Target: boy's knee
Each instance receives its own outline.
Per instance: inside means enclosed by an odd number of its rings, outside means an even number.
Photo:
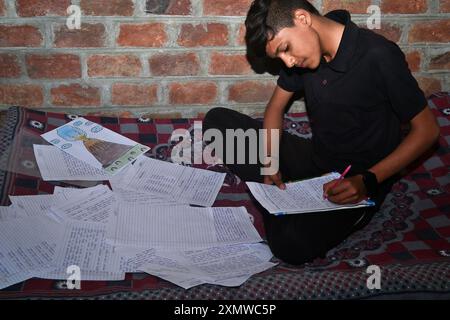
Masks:
[[[296,245],[292,245],[292,243],[286,243],[288,242],[282,243],[281,241],[277,241],[277,243],[275,244],[269,242],[269,246],[274,256],[284,262],[293,265],[301,265],[305,263],[313,261],[316,258],[322,256],[318,252],[314,252],[311,250],[304,250],[304,248],[300,246],[300,247]]]
[[[320,244],[314,243],[313,240],[298,235],[294,237],[289,235],[288,233],[280,233],[275,236],[269,237],[267,239],[268,244],[274,256],[286,263],[294,265],[300,265],[312,261],[316,258],[324,256],[326,252],[322,251]]]
[[[230,110],[222,107],[215,107],[217,108],[210,109],[206,114],[203,120],[203,130],[206,130],[211,128],[215,128],[219,127]]]

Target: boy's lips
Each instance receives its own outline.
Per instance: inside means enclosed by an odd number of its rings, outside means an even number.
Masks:
[[[306,65],[304,64],[306,60],[306,59],[301,62],[302,63],[297,64],[297,66],[302,68]]]

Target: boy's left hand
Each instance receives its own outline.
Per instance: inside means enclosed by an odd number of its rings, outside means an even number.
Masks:
[[[323,189],[324,195],[327,195],[328,200],[334,203],[339,204],[352,204],[357,203],[363,200],[367,199],[365,186],[362,179],[362,175],[358,175],[343,179],[337,186],[331,189],[332,186],[336,183],[337,179],[333,180],[323,185]]]

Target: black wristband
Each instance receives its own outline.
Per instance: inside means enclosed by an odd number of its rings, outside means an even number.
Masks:
[[[373,172],[367,170],[362,173],[361,173],[363,177],[363,182],[365,186],[366,190],[366,195],[371,198],[375,197],[377,195],[378,191],[378,182],[376,176]]]

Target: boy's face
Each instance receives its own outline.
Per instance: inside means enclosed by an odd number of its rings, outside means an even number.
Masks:
[[[273,39],[266,44],[266,53],[273,58],[280,58],[289,68],[295,66],[304,68],[315,69],[319,66],[322,55],[318,33],[311,26],[311,14],[304,10],[296,10],[294,18],[294,27],[284,28],[277,33]]]

